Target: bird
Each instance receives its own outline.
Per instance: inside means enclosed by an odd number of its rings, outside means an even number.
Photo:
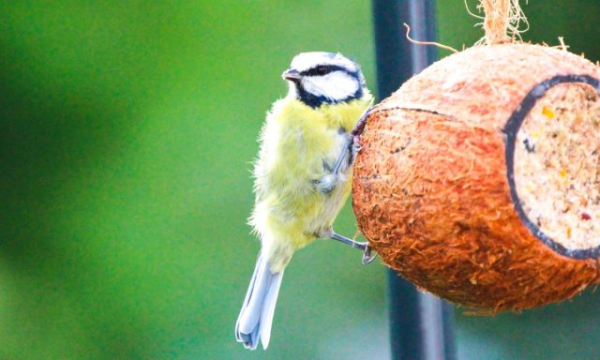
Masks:
[[[288,84],[288,92],[285,97],[273,103],[259,136],[260,150],[254,166],[254,180],[255,204],[249,222],[261,242],[261,250],[235,328],[236,339],[246,348],[255,350],[260,340],[264,350],[268,347],[275,307],[284,271],[295,251],[318,239],[333,239],[363,250],[363,264],[373,260],[367,243],[360,243],[336,233],[333,229],[333,223],[350,193],[353,155],[359,150],[351,131],[360,119],[364,117],[373,102],[373,97],[367,87],[360,66],[355,62],[338,53],[322,52],[307,52],[299,54],[292,59],[290,67],[281,76]]]

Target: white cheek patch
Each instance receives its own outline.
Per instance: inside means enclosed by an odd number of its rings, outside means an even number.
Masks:
[[[302,79],[302,87],[309,93],[317,97],[324,97],[337,102],[341,101],[355,94],[359,89],[359,84],[357,79],[342,71],[336,71],[324,76],[309,76]]]

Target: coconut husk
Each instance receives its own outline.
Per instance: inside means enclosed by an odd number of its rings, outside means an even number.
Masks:
[[[518,128],[511,143],[507,123],[524,107],[524,99],[541,94],[523,118],[525,122],[556,100],[570,102],[574,87],[596,94],[598,90],[588,84],[568,81],[549,90],[545,83],[558,76],[587,76],[592,79],[600,79],[598,67],[582,57],[553,48],[524,44],[503,44],[472,48],[439,61],[407,82],[395,93],[376,107],[369,116],[354,169],[353,190],[353,207],[361,231],[386,264],[418,286],[439,296],[466,306],[487,309],[491,312],[529,308],[570,298],[590,285],[600,281],[597,253],[580,251],[578,256],[552,246],[526,221],[536,203],[535,196],[523,207],[514,180],[514,165],[506,157],[521,153],[507,151],[518,138]],[[569,109],[576,114],[573,118],[589,116],[590,109]],[[586,244],[577,244],[576,250],[585,250]],[[578,182],[577,176],[572,175],[572,181]],[[593,97],[585,101],[595,102]]]

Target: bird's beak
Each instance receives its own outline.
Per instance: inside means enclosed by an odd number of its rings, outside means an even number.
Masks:
[[[297,70],[293,69],[288,69],[282,74],[282,78],[285,80],[293,81],[297,81],[301,79],[301,75],[300,74]]]

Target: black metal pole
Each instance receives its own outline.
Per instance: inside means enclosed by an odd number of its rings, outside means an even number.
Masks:
[[[411,44],[406,38],[403,24],[408,23],[411,28],[411,36],[416,39],[432,41],[435,37],[434,0],[373,0],[373,7],[376,47],[378,90],[379,99],[387,97],[405,81],[435,61],[436,53],[434,47]],[[449,304],[432,295],[420,292],[411,284],[399,277],[396,272],[389,270],[388,279],[391,342],[392,360],[451,360],[455,358],[453,335],[453,309]]]

